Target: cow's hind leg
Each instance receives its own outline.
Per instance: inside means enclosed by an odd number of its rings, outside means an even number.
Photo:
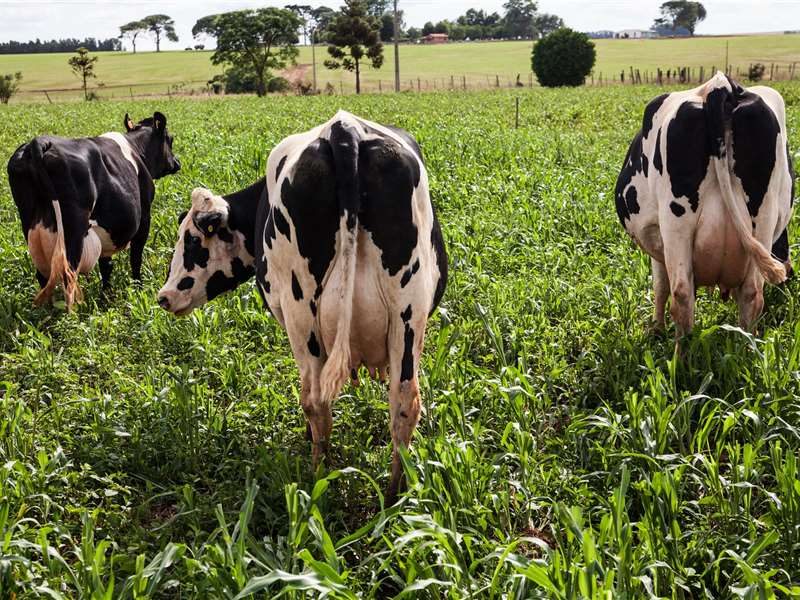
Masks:
[[[755,323],[763,311],[764,302],[763,293],[763,278],[756,268],[751,267],[750,271],[746,277],[742,285],[734,291],[738,306],[739,316],[739,324],[741,328],[747,331],[751,331]]]
[[[301,373],[302,384],[301,391],[301,404],[307,421],[307,437],[309,432],[312,443],[312,463],[315,471],[321,461],[322,457],[328,453],[330,445],[330,439],[332,431],[332,400],[322,398],[321,392],[320,377],[322,369],[322,362],[317,359],[312,359]]]
[[[651,258],[651,262],[654,293],[654,309],[653,330],[660,332],[665,329],[665,315],[666,303],[670,293],[670,286],[666,266],[655,258]]]
[[[101,256],[99,259],[99,266],[101,277],[102,286],[104,290],[109,289],[110,285],[110,281],[113,269],[113,263],[111,257]]]
[[[421,403],[418,380],[418,367],[423,345],[427,316],[425,311],[421,309],[414,310],[410,304],[398,315],[392,315],[391,319],[389,344],[390,366],[389,404],[390,424],[393,446],[393,454],[390,483],[387,490],[386,499],[389,505],[394,504],[401,488],[403,471],[398,450],[400,446],[407,448],[420,417]]]
[[[672,318],[676,325],[676,335],[678,339],[690,333],[692,329],[694,318],[695,296],[692,254],[692,240],[687,236],[675,236],[673,243],[665,244],[665,265],[669,283],[671,299],[670,312]]]

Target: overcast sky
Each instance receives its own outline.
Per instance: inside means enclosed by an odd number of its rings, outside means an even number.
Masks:
[[[170,0],[140,0],[131,2],[108,0],[0,0],[0,41],[76,37],[108,38],[117,35],[119,25],[155,13],[166,13],[175,20],[180,42],[162,44],[162,48],[182,48],[191,43],[191,28],[198,18],[210,14],[243,8],[284,5],[299,0],[196,0],[185,2]],[[741,33],[791,30],[800,30],[800,0],[706,0],[708,19],[698,26],[697,34]],[[559,14],[569,27],[583,31],[609,29],[649,28],[658,11],[661,0],[539,0],[539,10]],[[501,12],[504,0],[399,0],[399,5],[405,12],[405,20],[409,26],[421,26],[424,22],[455,18],[471,7]],[[302,0],[312,5],[323,4],[337,8],[340,0]],[[139,49],[155,49],[153,44],[143,41],[138,44]]]

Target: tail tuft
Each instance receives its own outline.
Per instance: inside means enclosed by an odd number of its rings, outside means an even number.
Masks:
[[[31,152],[36,164],[36,168],[40,181],[51,200],[56,223],[57,237],[50,264],[50,271],[46,285],[38,292],[34,299],[34,304],[38,306],[50,301],[59,282],[63,283],[64,296],[66,308],[69,312],[75,303],[82,301],[82,293],[78,283],[77,271],[73,270],[67,258],[63,221],[60,204],[57,198],[56,193],[45,167],[43,157],[43,151],[37,139],[31,143]]]
[[[357,246],[357,236],[359,201],[358,155],[359,147],[359,137],[355,124],[350,122],[351,116],[344,114],[341,118],[334,122],[330,130],[330,142],[333,152],[336,180],[336,190],[340,216],[339,237],[339,246],[335,260],[335,268],[340,268],[342,272],[339,278],[338,301],[338,320],[335,341],[322,370],[320,383],[322,398],[326,401],[332,401],[344,384],[350,373],[350,341]]]

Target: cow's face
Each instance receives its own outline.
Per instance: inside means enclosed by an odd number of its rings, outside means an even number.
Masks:
[[[173,136],[167,131],[167,121],[165,115],[159,112],[155,112],[152,118],[146,119],[135,125],[126,113],[124,123],[128,133],[140,131],[143,138],[144,152],[151,176],[156,179],[179,172],[181,166],[179,161],[173,153]]]
[[[191,210],[180,215],[178,237],[171,263],[167,281],[158,294],[158,304],[164,309],[178,316],[183,316],[221,294],[235,288],[253,275],[253,257],[246,251],[244,234],[229,227],[230,206],[224,199],[203,188],[193,190]]]

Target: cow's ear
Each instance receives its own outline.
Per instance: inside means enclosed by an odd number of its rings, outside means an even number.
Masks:
[[[180,226],[183,222],[188,214],[188,211],[184,211],[179,215],[178,220],[178,225]]]
[[[205,237],[211,237],[216,234],[219,229],[224,225],[224,215],[220,212],[213,211],[215,212],[206,212],[196,213],[193,218],[194,223],[198,229],[202,232]]]
[[[128,113],[126,113],[125,116],[124,120],[124,124],[126,131],[127,132],[128,132],[132,131],[135,127],[135,125],[131,118],[130,118]]]
[[[153,118],[154,125],[156,130],[157,131],[162,134],[166,131],[167,121],[166,116],[159,112],[155,112]]]

